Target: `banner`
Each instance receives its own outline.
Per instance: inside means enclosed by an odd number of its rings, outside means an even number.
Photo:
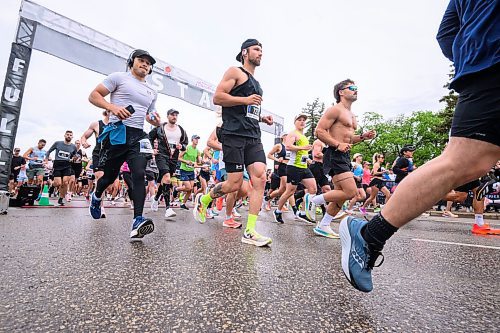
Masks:
[[[18,124],[24,90],[31,54],[31,48],[16,43],[12,43],[11,51],[0,105],[0,190],[8,191],[8,186],[13,148],[17,131]]]

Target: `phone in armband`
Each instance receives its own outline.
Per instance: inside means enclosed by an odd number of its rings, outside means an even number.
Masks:
[[[128,105],[125,109],[128,111],[129,111],[130,114],[134,114],[135,112],[135,110],[132,105]]]

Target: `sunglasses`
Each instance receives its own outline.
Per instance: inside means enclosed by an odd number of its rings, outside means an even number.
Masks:
[[[358,87],[354,85],[350,85],[352,86],[348,86],[341,89],[342,90],[349,89],[351,91],[357,91],[358,89]]]

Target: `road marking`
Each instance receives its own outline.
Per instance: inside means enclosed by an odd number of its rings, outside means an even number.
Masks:
[[[455,245],[463,246],[474,247],[482,248],[495,249],[500,250],[500,247],[493,246],[479,245],[475,244],[459,243],[454,242],[440,241],[424,239],[415,238],[411,240],[416,241],[427,242],[444,244]]]

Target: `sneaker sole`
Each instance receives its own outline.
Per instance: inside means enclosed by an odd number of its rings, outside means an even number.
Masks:
[[[237,229],[242,227],[241,223],[240,225],[228,225],[223,223],[223,227]]]
[[[242,237],[241,242],[242,240],[242,243],[253,245],[258,247],[262,247],[268,245],[270,245],[272,242],[272,240],[270,239],[265,242],[257,242],[250,239],[249,239]]]
[[[199,205],[203,203],[201,203],[201,198],[202,194],[200,192],[195,198],[195,205],[193,209],[193,216],[196,221],[202,224],[204,224],[206,221],[206,217],[204,222],[201,217],[199,217],[198,212]]]
[[[315,234],[326,238],[335,239],[339,239],[340,237],[341,236],[337,236],[327,233],[324,232],[315,228],[314,227],[313,231]]]
[[[154,230],[154,226],[153,222],[149,222],[142,225],[137,229],[137,235],[131,236],[131,239],[132,241],[137,240],[141,240],[144,236],[153,232]]]

